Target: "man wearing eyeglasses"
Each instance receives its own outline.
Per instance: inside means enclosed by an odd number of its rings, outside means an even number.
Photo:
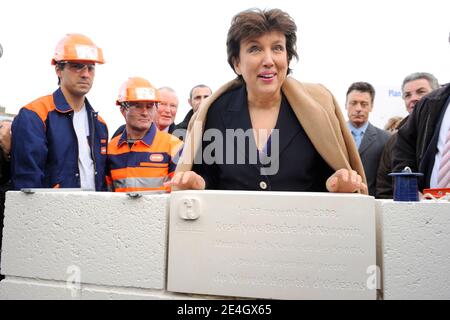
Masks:
[[[178,156],[182,145],[181,141],[171,134],[158,130],[154,121],[162,100],[160,93],[146,79],[135,77],[127,80],[121,87],[116,104],[120,106],[120,110],[126,122],[124,131],[110,141],[108,148],[108,160],[109,174],[107,178],[108,186],[111,191],[120,192],[152,191],[157,190],[170,191],[170,187],[165,187],[164,183],[170,180],[174,173]]]
[[[160,87],[158,90],[161,100],[158,104],[154,119],[154,122],[158,130],[173,134],[174,130],[177,128],[174,122],[178,108],[179,100],[176,93],[174,89],[167,87]],[[125,125],[121,125],[115,132],[112,137],[114,138],[122,133],[125,129]]]
[[[163,87],[158,89],[161,98],[161,102],[159,103],[157,111],[155,115],[155,122],[159,130],[164,132],[171,133],[175,130],[176,126],[174,123],[178,108],[179,100],[176,93],[172,88],[168,87]]]
[[[69,34],[58,43],[52,60],[58,79],[59,88],[53,94],[39,98],[22,108],[12,124],[12,132],[11,169],[13,189],[18,190],[25,188],[81,188],[85,190],[106,190],[106,167],[108,134],[106,125],[102,118],[94,111],[86,97],[92,86],[95,76],[96,64],[104,64],[102,50],[95,45],[88,37],[80,34]]]

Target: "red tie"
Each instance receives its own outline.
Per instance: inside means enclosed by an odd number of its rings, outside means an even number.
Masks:
[[[438,180],[438,188],[449,188],[450,186],[450,128],[447,134],[446,141],[443,149],[442,156],[439,169]]]

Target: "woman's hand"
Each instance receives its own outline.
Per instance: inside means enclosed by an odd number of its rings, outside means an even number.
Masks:
[[[164,183],[164,186],[175,187],[179,188],[181,190],[185,190],[189,189],[196,190],[205,190],[205,182],[203,178],[199,175],[193,171],[187,171],[185,172],[179,172],[174,175],[171,181]]]
[[[326,183],[326,187],[329,192],[342,193],[349,193],[358,192],[358,191],[362,193],[367,194],[367,186],[362,182],[362,178],[356,171],[352,170],[344,169],[340,169],[334,173],[331,177],[329,177]]]

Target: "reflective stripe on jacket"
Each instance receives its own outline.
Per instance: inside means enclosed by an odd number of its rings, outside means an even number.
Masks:
[[[67,102],[60,88],[59,89],[51,95],[42,97],[23,107],[15,118],[12,125],[12,140],[11,161],[12,189],[17,190],[24,188],[81,188],[78,161],[78,140],[73,125],[73,110]],[[86,98],[85,105],[88,117],[89,129],[88,143],[89,143],[94,164],[96,191],[106,191],[106,166],[108,133],[106,124],[103,120],[93,109]]]
[[[110,173],[107,179],[108,187],[111,191],[122,192],[163,190],[170,191],[170,188],[163,186],[163,183],[171,179],[175,170],[178,157],[181,150],[182,142],[172,135],[158,130],[153,123],[143,139],[135,141],[131,148],[131,150],[127,142],[127,134],[126,130],[119,136],[112,139],[108,146],[108,165]]]

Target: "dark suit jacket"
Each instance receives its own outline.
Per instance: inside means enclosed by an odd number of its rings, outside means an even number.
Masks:
[[[187,131],[187,130],[190,120],[194,113],[192,108],[186,115],[183,121],[180,123],[176,125],[176,129],[172,132],[170,133],[174,135],[182,141],[184,141]]]
[[[378,128],[369,123],[369,125],[365,133],[362,141],[358,151],[360,155],[363,165],[367,180],[368,185],[369,193],[372,197],[376,195],[376,178],[381,156],[385,145],[388,140],[390,136],[388,132]]]
[[[189,122],[192,117],[192,116],[194,113],[192,108],[186,115],[183,121],[176,125],[176,128],[179,129],[183,129],[187,130]]]
[[[207,164],[194,164],[192,169],[205,179],[207,189],[234,190],[289,191],[326,191],[325,181],[334,171],[325,162],[315,149],[289,104],[284,96],[283,97],[275,129],[279,131],[278,150],[275,145],[276,137],[269,143],[268,152],[274,162],[267,166],[263,165],[258,155],[257,162],[251,160],[252,155],[255,156],[256,144],[253,136],[245,86],[241,86],[224,94],[215,101],[208,111],[202,148],[204,161],[215,143],[217,147],[214,153],[214,160],[223,163]],[[234,138],[227,138],[227,129],[240,130],[249,134],[242,145],[237,143]],[[206,138],[209,132],[221,133],[224,142],[204,142],[211,140]],[[279,169],[273,174],[266,174],[260,170],[264,168]],[[224,163],[228,157],[232,159],[231,163]],[[245,161],[239,165],[238,158]],[[279,155],[276,160],[275,154]]]
[[[433,91],[419,101],[406,122],[399,130],[397,140],[393,149],[393,157],[392,161],[394,172],[401,172],[407,165],[414,172],[421,172],[425,176],[419,177],[418,184],[419,190],[430,187],[430,181],[434,165],[436,153],[438,152],[437,145],[439,137],[439,133],[443,118],[450,101],[450,83],[438,89]]]

